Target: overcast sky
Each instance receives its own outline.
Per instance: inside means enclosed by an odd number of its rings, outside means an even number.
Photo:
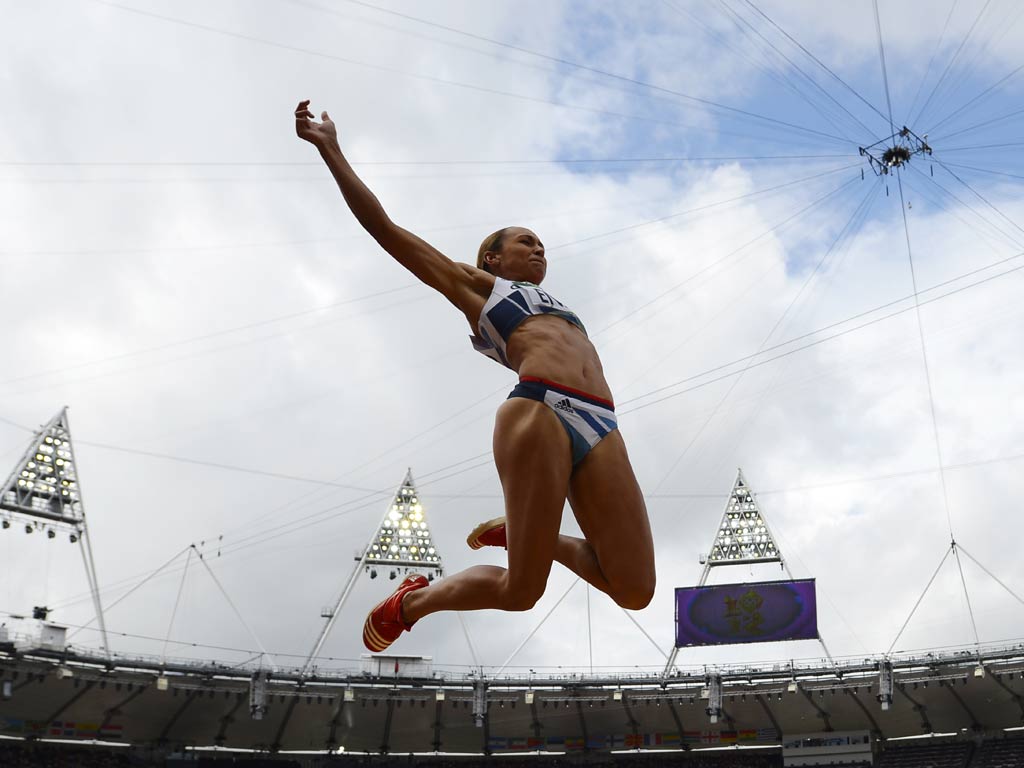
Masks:
[[[1024,7],[1014,2],[880,2],[881,51],[871,2],[540,2],[260,0],[256,2],[0,2],[0,342],[0,475],[12,470],[37,428],[67,404],[103,599],[107,606],[177,554],[170,566],[106,614],[118,652],[161,654],[180,587],[168,655],[241,660],[257,646],[210,576],[185,549],[194,542],[258,639],[283,665],[300,663],[400,481],[411,467],[447,571],[505,559],[503,551],[469,551],[463,540],[476,523],[502,513],[498,479],[488,456],[494,411],[516,378],[471,350],[463,317],[396,265],[355,223],[314,149],[294,136],[292,112],[300,98],[333,116],[345,151],[393,217],[457,260],[472,262],[481,238],[506,224],[534,228],[549,247],[548,290],[579,313],[602,355],[634,466],[646,494],[657,546],[658,590],[650,607],[634,615],[654,644],[608,599],[577,584],[513,661],[513,668],[660,668],[673,640],[673,587],[696,584],[737,471],[744,468],[794,577],[817,579],[820,633],[835,657],[888,651],[955,537],[963,551],[946,560],[895,649],[955,646],[981,642],[1020,638],[1024,607],[981,568],[1024,595],[1020,510],[1024,368],[1021,352],[1024,226],[1020,56]],[[63,537],[26,536],[19,525],[0,533],[0,611],[19,614],[47,604],[55,621],[78,627],[93,618],[79,553]],[[556,566],[543,599],[529,614],[465,613],[472,651],[455,615],[432,615],[392,647],[393,653],[431,655],[438,667],[501,666],[572,585],[574,576]],[[360,654],[363,616],[394,584],[363,577],[324,648],[327,666],[351,666]],[[927,136],[935,154],[880,180],[857,150],[891,136],[893,124]],[[806,642],[682,651],[680,665],[823,657],[822,644]],[[786,577],[774,566],[716,569],[711,583]],[[98,648],[91,628],[72,642]],[[567,508],[562,531],[579,531]]]

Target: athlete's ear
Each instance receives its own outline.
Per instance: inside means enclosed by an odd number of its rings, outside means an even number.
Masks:
[[[484,255],[484,259],[485,263],[492,267],[497,265],[500,261],[500,254],[496,251],[486,251]]]

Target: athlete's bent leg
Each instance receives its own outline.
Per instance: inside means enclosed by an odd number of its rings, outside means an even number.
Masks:
[[[437,611],[486,609],[529,610],[543,594],[559,539],[558,533],[572,469],[568,436],[553,412],[545,404],[522,398],[511,398],[498,409],[494,435],[494,457],[504,493],[507,522],[508,569],[492,566],[476,566],[435,582],[431,586],[407,594],[402,605],[403,616],[408,624]]]
[[[577,466],[571,478],[569,499],[578,522],[608,586],[605,591],[622,607],[637,610],[645,608],[653,597],[656,581],[653,541],[644,499],[631,467],[621,433],[617,430],[607,435]]]

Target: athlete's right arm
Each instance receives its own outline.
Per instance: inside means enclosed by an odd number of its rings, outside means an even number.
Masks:
[[[392,221],[376,197],[356,174],[340,149],[334,124],[324,111],[321,116],[322,122],[315,122],[307,100],[299,103],[295,113],[297,135],[317,147],[336,181],[349,207],[361,225],[386,251],[424,283],[440,292],[467,315],[472,313],[474,305],[489,294],[492,277],[486,273],[468,265],[456,263],[425,241]]]

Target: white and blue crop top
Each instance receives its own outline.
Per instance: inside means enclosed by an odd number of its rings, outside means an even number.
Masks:
[[[507,367],[511,368],[506,355],[506,346],[514,330],[529,317],[544,314],[559,316],[578,327],[586,334],[586,329],[576,314],[536,285],[528,282],[518,282],[496,277],[493,289],[480,315],[477,335],[469,336],[476,350]]]

